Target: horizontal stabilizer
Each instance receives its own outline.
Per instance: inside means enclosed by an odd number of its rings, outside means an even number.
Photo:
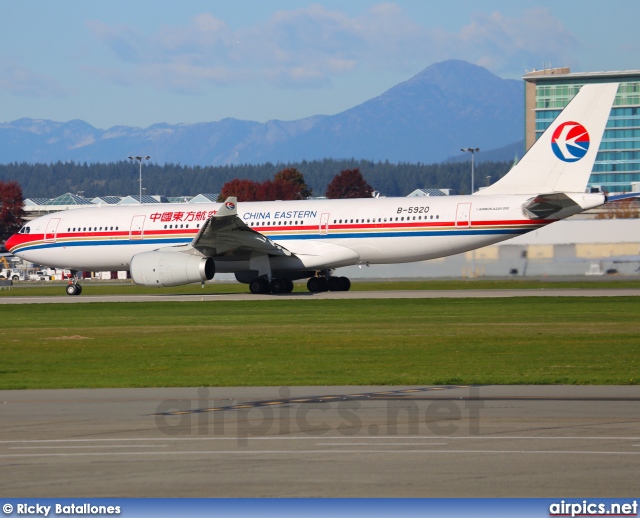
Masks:
[[[606,197],[606,201],[616,201],[630,198],[639,197],[640,197],[640,192],[636,192],[634,193],[628,193],[616,195],[607,195]]]
[[[562,219],[581,212],[585,210],[599,206],[604,203],[604,196],[599,193],[553,193],[540,195],[530,199],[522,205],[524,215],[530,219]]]

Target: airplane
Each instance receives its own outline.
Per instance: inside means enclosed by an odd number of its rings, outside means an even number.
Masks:
[[[221,203],[193,205],[173,204],[83,208],[50,214],[30,221],[6,242],[7,250],[29,262],[80,272],[128,270],[135,283],[147,286],[168,287],[208,281],[217,273],[233,273],[239,282],[248,284],[251,293],[290,293],[295,280],[306,279],[309,292],[350,290],[350,279],[332,273],[344,266],[414,262],[452,255],[490,245],[540,228],[606,202],[606,194],[585,192],[619,84],[586,84],[523,157],[501,180],[475,193],[460,196],[245,202],[230,197]],[[76,274],[65,289],[68,295],[80,295],[82,288]],[[616,199],[632,195],[616,195]]]

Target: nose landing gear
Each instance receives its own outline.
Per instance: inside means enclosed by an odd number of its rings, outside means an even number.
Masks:
[[[66,291],[67,295],[72,296],[80,295],[82,292],[82,285],[78,284],[78,279],[75,272],[69,280],[68,284],[66,287]]]

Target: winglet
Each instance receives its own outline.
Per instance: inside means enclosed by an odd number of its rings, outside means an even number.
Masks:
[[[231,216],[237,216],[237,197],[228,197],[218,210],[218,211],[215,215],[216,218]]]

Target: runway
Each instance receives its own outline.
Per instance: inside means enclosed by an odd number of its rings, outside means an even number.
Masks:
[[[0,493],[5,497],[555,497],[637,497],[637,475],[640,470],[640,387],[548,386],[459,386],[371,387],[258,387],[0,391]]]
[[[484,289],[472,290],[418,290],[362,291],[311,293],[306,292],[272,295],[255,295],[250,293],[218,294],[202,294],[172,295],[160,293],[151,295],[91,295],[90,289],[86,289],[85,293],[79,296],[66,296],[61,286],[61,296],[14,296],[0,297],[0,304],[24,304],[63,303],[67,304],[101,302],[180,302],[219,301],[294,300],[304,301],[309,300],[371,299],[466,298],[499,298],[522,297],[597,297],[640,296],[640,289],[627,289],[623,288],[609,289],[506,289],[488,290]]]

